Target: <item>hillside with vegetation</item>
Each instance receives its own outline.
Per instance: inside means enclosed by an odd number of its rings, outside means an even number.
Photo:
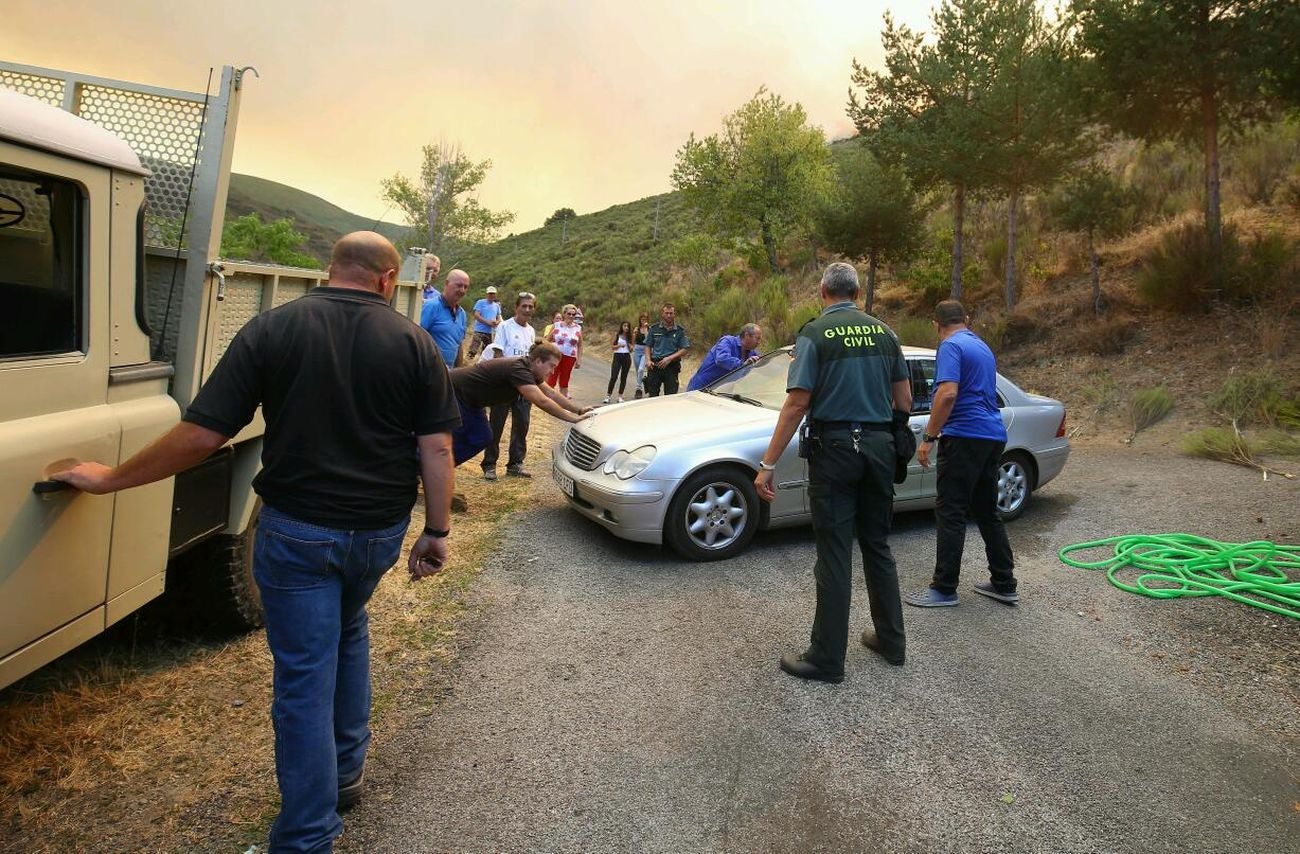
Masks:
[[[231,173],[226,212],[227,222],[255,213],[264,224],[286,219],[292,222],[293,230],[303,236],[296,250],[316,260],[322,265],[328,258],[332,244],[342,235],[351,231],[375,229],[397,242],[410,230],[405,226],[384,222],[376,223],[372,220],[350,212],[315,195],[284,184],[254,176]]]

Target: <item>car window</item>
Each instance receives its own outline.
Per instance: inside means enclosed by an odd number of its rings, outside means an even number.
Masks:
[[[935,360],[931,358],[910,358],[908,364],[911,377],[913,399],[912,408],[912,413],[916,414],[927,413],[931,410],[933,395],[935,371]]]
[[[705,387],[705,391],[722,396],[736,396],[758,403],[767,408],[779,410],[784,402],[787,391],[786,385],[791,358],[790,351],[781,350],[767,354],[754,364],[743,366]]]
[[[0,359],[64,353],[83,348],[84,302],[81,298],[80,229],[83,199],[80,188],[72,182],[6,166],[0,173],[0,305],[4,305],[5,319],[0,325]]]

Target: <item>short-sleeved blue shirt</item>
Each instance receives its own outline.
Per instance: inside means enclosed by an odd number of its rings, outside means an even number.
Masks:
[[[420,324],[432,337],[448,367],[455,366],[465,334],[467,323],[467,316],[465,310],[457,305],[454,313],[441,293],[436,293],[423,303]]]
[[[996,378],[996,361],[990,347],[971,331],[962,329],[941,342],[937,351],[935,385],[946,382],[956,382],[958,386],[957,396],[951,414],[942,427],[942,434],[960,437],[1006,441],[1007,435],[997,403]]]
[[[494,320],[499,318],[501,314],[501,303],[484,298],[477,301],[474,306],[474,312],[481,316],[486,320]],[[476,318],[474,322],[474,331],[489,334],[494,331],[494,327],[480,321]]]

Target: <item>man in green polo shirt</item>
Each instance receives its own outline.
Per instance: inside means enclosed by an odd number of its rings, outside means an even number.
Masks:
[[[855,536],[861,549],[874,630],[864,631],[862,642],[894,666],[905,663],[905,635],[896,568],[888,543],[893,501],[894,441],[891,427],[895,413],[910,413],[912,396],[907,367],[895,334],[882,322],[855,307],[859,286],[856,268],[843,262],[828,265],[820,284],[823,313],[803,327],[798,335],[787,381],[787,396],[754,483],[760,498],[774,500],[773,470],[801,421],[807,416],[805,455],[809,462],[809,494],[817,552],[815,569],[817,600],[809,647],[803,654],[782,656],[780,669],[799,678],[837,683],[843,681],[852,586],[851,553]]]
[[[651,326],[647,334],[644,349],[646,361],[649,366],[644,383],[648,397],[659,396],[661,388],[665,395],[676,394],[678,390],[682,358],[691,346],[685,330],[675,322],[675,305],[666,302],[661,309],[661,322]]]

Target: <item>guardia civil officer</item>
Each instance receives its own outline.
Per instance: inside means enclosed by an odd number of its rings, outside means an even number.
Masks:
[[[896,411],[905,418],[911,407],[911,390],[905,361],[895,335],[885,324],[855,307],[859,286],[856,268],[843,262],[828,265],[819,284],[824,311],[800,330],[787,380],[787,396],[754,484],[760,497],[770,502],[774,497],[772,478],[776,462],[806,415],[804,447],[809,464],[809,493],[817,551],[815,569],[817,600],[809,647],[803,654],[782,656],[780,669],[796,677],[837,683],[843,681],[851,597],[851,550],[855,536],[861,549],[874,631],[863,632],[863,643],[894,665],[904,664],[905,634],[896,568],[887,540],[892,517],[894,442],[891,426]]]

